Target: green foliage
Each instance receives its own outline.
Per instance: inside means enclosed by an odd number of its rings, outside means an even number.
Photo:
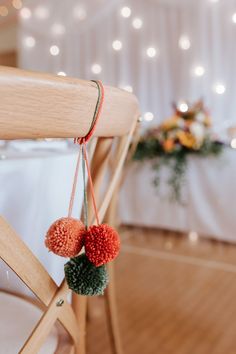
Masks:
[[[165,152],[162,146],[158,140],[154,138],[150,138],[148,139],[144,139],[140,141],[133,157],[134,160],[139,161],[149,160],[153,162],[153,169],[155,170],[156,174],[154,181],[154,185],[158,188],[160,184],[160,172],[163,166],[170,168],[170,176],[166,182],[170,187],[170,193],[169,197],[171,201],[175,201],[180,203],[184,202],[182,200],[181,190],[184,183],[187,165],[187,156],[192,155],[203,157],[212,156],[216,156],[220,155],[224,147],[222,143],[216,141],[212,141],[208,138],[205,139],[201,147],[197,150],[189,149],[185,147],[180,145],[178,148],[171,152]]]

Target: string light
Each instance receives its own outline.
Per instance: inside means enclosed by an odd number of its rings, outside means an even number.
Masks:
[[[152,58],[156,56],[157,54],[157,50],[153,47],[149,47],[146,52],[148,57]]]
[[[178,108],[180,112],[185,113],[187,112],[189,108],[187,103],[185,102],[179,102],[178,107]]]
[[[50,54],[54,56],[55,56],[59,55],[60,51],[59,47],[56,45],[52,45],[50,48]]]
[[[121,11],[121,15],[125,18],[129,18],[131,14],[131,9],[128,7],[126,6],[122,8]]]
[[[226,90],[226,88],[223,84],[219,83],[218,83],[214,85],[213,88],[215,92],[216,93],[220,95],[224,94]]]
[[[67,75],[64,71],[60,71],[56,73],[58,74],[56,75],[61,76],[67,76]]]
[[[194,75],[198,77],[200,77],[204,75],[205,74],[205,70],[203,66],[196,66],[194,69]]]
[[[30,36],[26,37],[25,37],[23,41],[25,46],[29,48],[33,48],[34,47],[36,42],[34,37]]]
[[[59,23],[54,23],[51,28],[51,32],[55,35],[63,35],[65,32],[65,26],[63,24]]]
[[[101,65],[100,65],[96,63],[92,65],[91,70],[94,74],[100,74],[102,70],[102,69]]]
[[[22,8],[22,1],[20,0],[13,0],[12,2],[12,6],[16,9],[18,10]]]
[[[74,7],[73,12],[74,17],[79,20],[81,21],[85,19],[87,17],[87,13],[85,8],[83,6],[77,5],[79,6]]]
[[[32,14],[30,9],[26,7],[25,7],[20,10],[20,14],[21,18],[25,20],[30,19]]]
[[[232,17],[232,22],[236,24],[236,13],[234,13]]]
[[[0,16],[5,17],[8,15],[8,10],[6,6],[0,6]]]
[[[112,44],[113,49],[117,51],[121,50],[122,48],[122,42],[119,40],[114,40]]]
[[[34,13],[35,17],[41,20],[47,19],[49,16],[49,9],[46,7],[42,6],[38,6],[34,11]]]
[[[154,118],[154,116],[152,112],[146,112],[144,115],[144,120],[147,121],[152,121]]]
[[[236,138],[235,138],[233,139],[232,139],[231,143],[231,147],[234,149],[236,149]]]
[[[143,23],[142,19],[138,18],[134,18],[132,22],[132,24],[135,29],[139,29],[142,28],[143,24]]]
[[[180,37],[179,42],[179,47],[183,50],[187,50],[191,47],[191,43],[189,37],[185,35],[184,35]]]

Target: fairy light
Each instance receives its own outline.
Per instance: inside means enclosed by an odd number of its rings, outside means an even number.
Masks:
[[[232,17],[232,21],[235,25],[236,23],[236,13],[234,13]]]
[[[234,138],[233,140],[232,138],[231,144],[230,144],[233,149],[236,149],[236,138]]]
[[[58,74],[56,75],[60,76],[64,76],[64,77],[68,75],[63,71],[60,71],[56,73]]]
[[[12,5],[15,9],[20,10],[21,9],[23,5],[21,0],[13,0],[12,3]]]
[[[178,108],[180,112],[185,113],[187,112],[189,108],[187,103],[185,102],[181,102],[178,104]]]
[[[122,49],[122,42],[119,40],[114,40],[112,44],[113,49],[116,51],[118,51]]]
[[[154,118],[154,114],[151,112],[146,112],[144,115],[144,120],[147,121],[152,121]]]
[[[20,14],[21,18],[25,20],[30,19],[32,14],[30,9],[26,7],[25,7],[20,10]]]
[[[102,68],[100,64],[96,63],[92,65],[91,70],[94,74],[100,74],[102,70]]]
[[[86,10],[83,6],[79,5],[75,7],[74,6],[73,12],[74,18],[80,20],[80,21],[84,20],[87,16],[87,14]]]
[[[23,42],[25,46],[25,47],[32,48],[34,47],[36,43],[35,38],[31,36],[28,36],[24,38]]]
[[[220,95],[224,94],[226,90],[226,88],[222,83],[218,83],[214,85],[213,88],[213,89],[215,92],[216,93]]]
[[[0,6],[0,16],[5,17],[8,15],[8,8],[5,6]]]
[[[143,23],[142,19],[138,18],[134,18],[132,22],[132,26],[136,29],[138,29],[142,28],[143,24]]]
[[[200,66],[196,66],[194,69],[194,75],[198,77],[200,77],[204,75],[205,73],[205,68],[203,66],[199,65]]]
[[[49,9],[47,7],[41,6],[39,6],[35,8],[34,13],[35,17],[41,20],[44,20],[48,18],[49,16]]]
[[[182,50],[186,50],[190,49],[191,45],[191,43],[189,37],[185,35],[182,35],[179,40],[179,46]]]
[[[131,14],[131,9],[128,7],[126,6],[122,8],[121,11],[121,15],[125,18],[129,18]]]
[[[51,30],[52,34],[57,35],[63,35],[65,32],[65,26],[63,24],[59,23],[54,23],[51,28]]]
[[[149,47],[146,52],[147,56],[151,58],[153,58],[157,55],[157,51],[156,48],[152,47]]]
[[[50,53],[52,56],[56,56],[59,55],[60,51],[59,47],[56,45],[52,45],[50,48]]]

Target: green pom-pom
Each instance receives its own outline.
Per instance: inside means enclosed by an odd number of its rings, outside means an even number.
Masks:
[[[85,254],[84,254],[72,259],[66,263],[64,267],[65,275],[66,280],[70,289],[76,293],[80,295],[90,296],[103,295],[105,289],[108,283],[108,275],[105,266],[95,267],[88,259]]]

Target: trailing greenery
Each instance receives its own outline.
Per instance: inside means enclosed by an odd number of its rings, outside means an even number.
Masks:
[[[160,184],[160,173],[163,166],[170,168],[170,175],[166,182],[170,187],[170,194],[169,196],[170,200],[175,201],[182,203],[182,199],[181,190],[184,183],[186,173],[187,165],[187,156],[192,155],[204,157],[211,156],[216,157],[220,155],[224,147],[222,143],[215,141],[211,141],[210,138],[206,138],[203,143],[201,147],[197,150],[190,149],[181,145],[173,151],[169,152],[165,152],[160,142],[156,138],[146,139],[145,138],[140,140],[138,144],[137,148],[133,157],[134,160],[139,161],[149,160],[149,161],[153,162],[152,166],[156,173],[153,183],[158,188]]]

